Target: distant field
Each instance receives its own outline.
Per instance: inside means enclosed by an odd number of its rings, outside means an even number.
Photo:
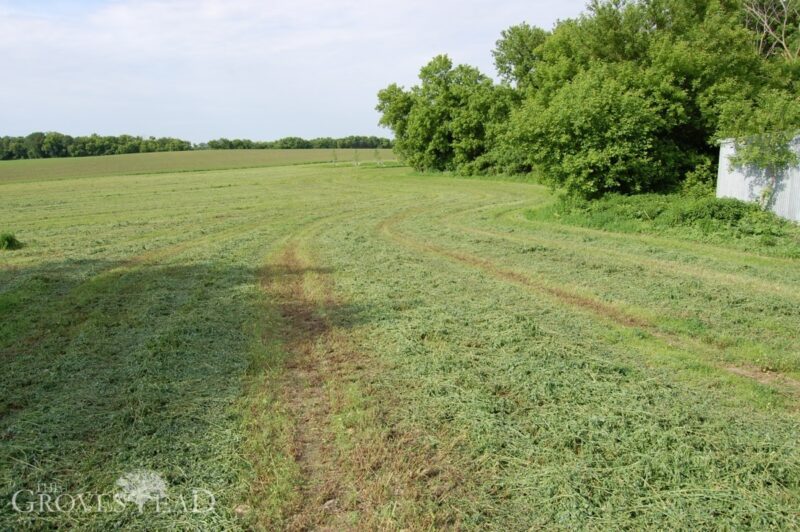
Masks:
[[[352,161],[369,162],[376,159],[376,149],[339,149],[335,150],[329,149],[275,149],[271,150],[207,150],[116,155],[96,157],[85,157],[8,161],[0,161],[0,181],[15,180],[83,177],[225,169],[290,165],[306,163],[331,162],[336,158],[340,162]],[[391,149],[377,150],[380,160],[385,161],[397,160]]]
[[[800,261],[680,237],[599,230],[531,214],[552,205],[553,193],[538,185],[414,174],[409,168],[325,164],[173,173],[151,164],[148,175],[0,181],[0,232],[12,231],[25,247],[0,253],[0,530],[458,530],[792,530],[800,525]],[[201,486],[217,496],[213,513],[168,513],[127,505],[123,512],[14,512],[8,502],[16,491],[54,485],[63,492],[118,492],[117,478],[140,467],[160,474],[174,497]],[[278,157],[280,152],[229,152],[155,155],[155,159],[231,164],[245,157]],[[85,159],[30,164],[81,164]]]

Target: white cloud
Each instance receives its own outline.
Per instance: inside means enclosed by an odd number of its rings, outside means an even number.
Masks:
[[[305,136],[380,133],[374,108],[376,91],[391,82],[413,83],[420,66],[437,53],[448,53],[458,62],[468,62],[491,74],[491,49],[501,30],[522,20],[548,27],[557,19],[579,14],[584,0],[562,2],[463,0],[388,2],[298,0],[294,2],[245,0],[120,0],[85,4],[73,2],[51,2],[33,10],[30,3],[0,2],[0,54],[4,81],[0,86],[0,99],[14,104],[0,109],[0,134],[21,134],[35,129],[56,130],[79,134],[94,131],[109,133],[171,134],[199,141],[224,135],[266,139],[293,134]]]

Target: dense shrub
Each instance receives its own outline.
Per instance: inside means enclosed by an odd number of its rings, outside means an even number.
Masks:
[[[555,218],[567,223],[613,231],[669,234],[708,242],[729,243],[748,249],[792,257],[800,257],[800,226],[761,209],[758,205],[728,198],[702,197],[693,197],[680,194],[643,194],[630,196],[609,194],[601,199],[590,201],[565,197],[555,204],[547,208],[530,211],[527,216],[536,219],[551,220]]]
[[[611,191],[630,193],[666,188],[678,181],[681,163],[672,160],[677,151],[666,133],[667,120],[664,113],[640,85],[646,85],[646,81],[637,79],[635,68],[617,68],[597,64],[569,81],[550,101],[529,98],[512,120],[510,139],[513,144],[527,147],[530,166],[539,168],[545,178],[570,194],[590,198]]]

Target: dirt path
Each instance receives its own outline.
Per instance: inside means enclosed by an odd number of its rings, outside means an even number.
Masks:
[[[386,418],[391,407],[372,386],[372,377],[379,368],[378,361],[358,350],[350,338],[347,321],[348,309],[335,297],[330,270],[315,264],[299,240],[291,240],[263,272],[261,282],[264,290],[279,306],[285,325],[284,345],[288,355],[280,398],[292,421],[290,440],[291,456],[299,470],[300,482],[284,526],[290,530],[354,530],[400,527],[401,523],[413,523],[412,528],[429,528],[433,526],[457,526],[458,519],[445,508],[434,517],[425,511],[427,503],[436,503],[459,484],[458,471],[444,461],[444,449],[434,452],[420,435],[399,430]],[[260,523],[266,528],[276,523]]]
[[[298,465],[303,480],[296,507],[291,510],[292,517],[288,524],[291,529],[300,530],[319,527],[329,520],[335,520],[338,498],[341,491],[340,473],[336,471],[335,451],[329,421],[331,410],[329,395],[330,382],[341,372],[341,358],[324,356],[330,354],[328,349],[317,349],[330,342],[330,321],[324,317],[324,312],[332,303],[328,273],[322,270],[313,268],[307,260],[300,256],[296,242],[291,242],[271,265],[264,269],[261,286],[280,304],[281,314],[286,323],[285,346],[289,354],[282,400],[294,421],[291,437],[292,457]],[[315,294],[305,285],[315,280]]]

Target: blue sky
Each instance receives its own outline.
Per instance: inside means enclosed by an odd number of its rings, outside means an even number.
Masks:
[[[229,0],[92,0],[0,1],[0,60],[3,68],[0,89],[0,135],[18,135],[37,130],[82,134],[133,134],[180,137],[196,142],[224,136],[265,140],[292,135],[307,137],[389,133],[377,126],[376,92],[392,82],[413,85],[420,67],[436,54],[448,53],[456,63],[469,63],[494,76],[491,51],[502,29],[523,21],[549,29],[557,20],[577,16],[584,8],[585,0],[544,1],[534,0],[413,0],[409,1]]]

